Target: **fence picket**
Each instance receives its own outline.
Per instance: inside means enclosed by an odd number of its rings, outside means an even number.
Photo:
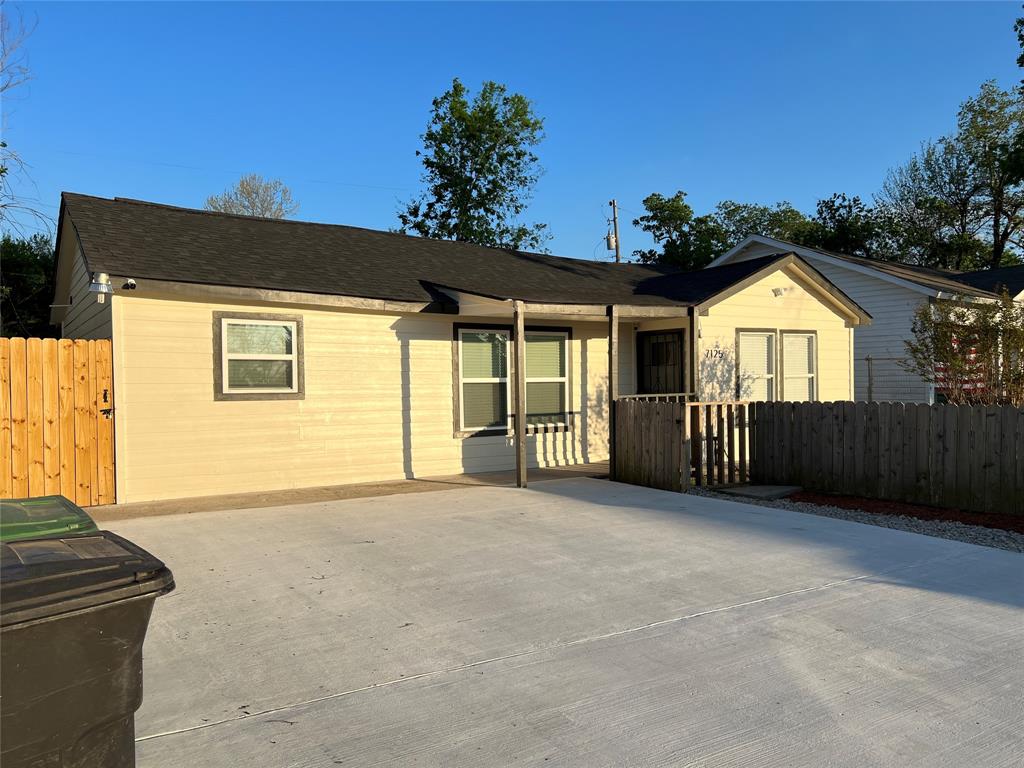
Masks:
[[[0,498],[10,498],[14,496],[13,487],[11,445],[12,447],[11,396],[11,377],[10,338],[0,338]]]
[[[11,378],[10,386],[11,432],[11,491],[13,497],[26,497],[29,493],[28,462],[28,436],[27,367],[26,344],[25,339],[11,338],[10,344]]]

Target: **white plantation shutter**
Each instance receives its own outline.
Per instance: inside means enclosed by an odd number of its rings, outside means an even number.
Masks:
[[[774,380],[775,368],[774,333],[761,332],[739,333],[738,363],[740,398],[755,400],[774,400]]]
[[[784,333],[782,337],[783,371],[784,382],[783,397],[791,401],[804,401],[813,400],[815,396],[815,369],[814,338],[813,334]]]

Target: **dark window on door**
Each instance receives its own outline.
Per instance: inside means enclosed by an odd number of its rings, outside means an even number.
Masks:
[[[637,337],[637,363],[638,369],[637,394],[655,394],[676,393],[685,392],[683,341],[683,333],[679,331],[660,331],[658,332],[638,332]]]

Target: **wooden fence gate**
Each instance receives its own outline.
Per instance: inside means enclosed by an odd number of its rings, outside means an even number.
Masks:
[[[18,498],[60,494],[82,506],[115,503],[112,357],[110,340],[89,340],[0,338],[0,498]]]
[[[746,482],[749,476],[750,444],[749,408],[746,402],[729,403],[660,402],[628,397],[615,401],[615,480],[667,490],[684,491],[693,486],[703,487]]]

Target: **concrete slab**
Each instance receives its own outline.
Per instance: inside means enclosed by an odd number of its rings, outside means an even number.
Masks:
[[[250,509],[301,505],[315,502],[334,501],[449,490],[471,486],[515,486],[514,470],[481,473],[436,476],[379,482],[326,486],[162,500],[96,506],[88,508],[89,515],[100,524],[134,518],[238,509]],[[607,461],[554,467],[532,468],[528,470],[528,483],[584,477],[603,478],[608,476]]]
[[[714,488],[718,492],[739,497],[763,500],[775,500],[784,498],[803,489],[799,486],[773,485],[738,485]]]
[[[1022,744],[1024,557],[1013,553],[786,511],[591,480],[544,483],[528,490],[481,487],[445,492],[125,521],[111,527],[163,556],[175,571],[180,589],[157,604],[145,650],[146,698],[137,720],[139,766],[479,765],[652,765],[907,766],[1016,765]]]

